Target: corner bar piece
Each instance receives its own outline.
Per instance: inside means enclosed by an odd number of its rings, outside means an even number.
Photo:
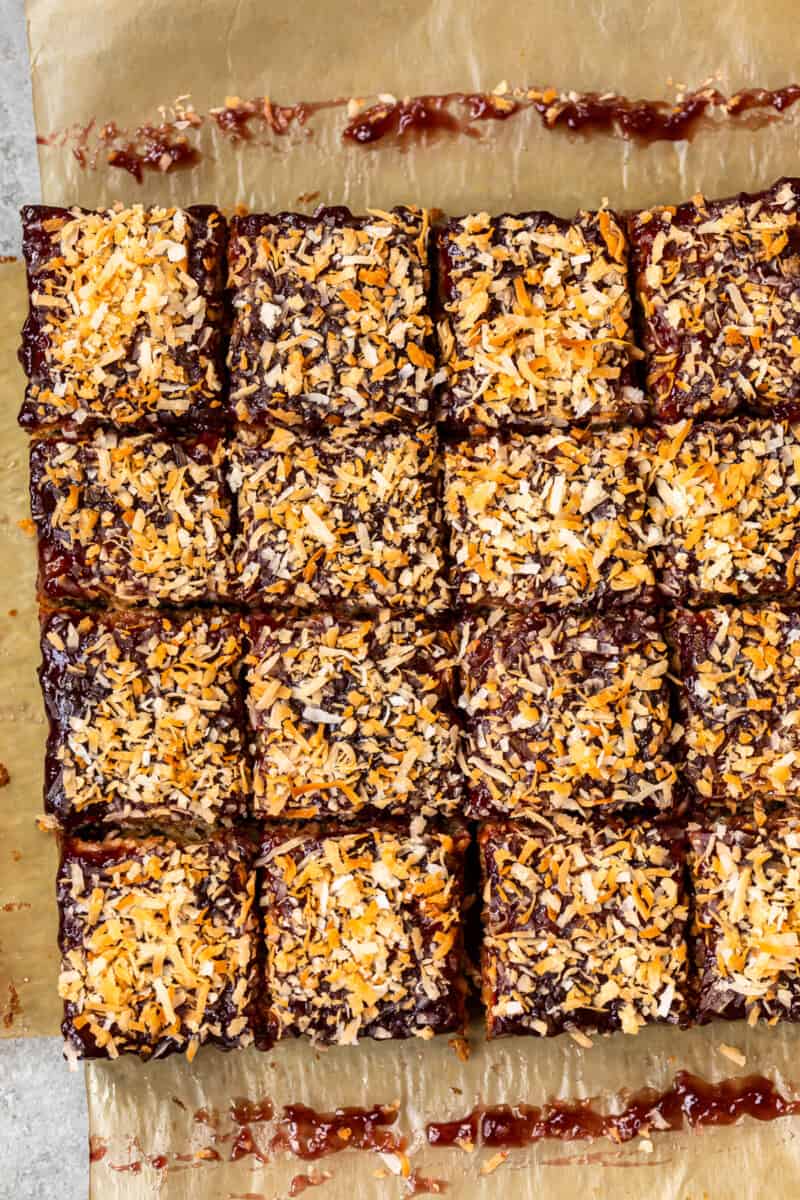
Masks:
[[[236,495],[239,529],[235,552],[238,594],[244,602],[256,608],[278,603],[310,608],[399,608],[440,611],[446,603],[443,560],[436,434],[430,427],[413,434],[359,435],[340,429],[318,438],[278,428],[268,435],[240,432],[230,450],[230,485]]]
[[[676,771],[671,761],[667,649],[656,618],[634,609],[624,613],[595,616],[493,611],[471,617],[462,623],[459,654],[462,692],[459,703],[466,715],[465,763],[469,790],[467,815],[480,818],[505,816],[523,820],[564,810],[612,812],[630,807],[642,812],[671,808]]]
[[[568,1031],[579,1040],[592,1033],[619,1030],[632,1035],[650,1023],[685,1023],[687,1019],[687,902],[683,881],[682,831],[645,822],[590,827],[563,816],[525,828],[504,823],[484,825],[479,836],[484,884],[482,978],[488,1035],[523,1034],[549,1036]]]
[[[670,599],[701,605],[718,600],[775,596],[795,591],[800,557],[800,426],[764,420],[695,424],[687,420],[666,429],[654,452],[654,479],[648,502],[648,520],[652,531],[653,555],[662,592]]]
[[[781,1020],[800,1021],[800,822],[796,815],[771,818],[760,827],[747,820],[738,821],[718,820],[690,828],[690,866],[695,899],[694,944],[699,983],[698,1016],[703,1021],[720,1018],[745,1019],[751,1026],[762,1020],[772,1025]]]
[[[637,430],[604,431],[597,434],[574,428],[567,431],[463,443],[448,449],[445,459],[445,515],[450,531],[450,551],[458,600],[470,606],[490,603],[526,608],[538,604],[559,607],[616,607],[631,603],[649,604],[654,598],[654,581],[643,528],[649,474]]]
[[[757,608],[712,608],[698,612],[676,610],[666,632],[672,644],[684,733],[681,755],[685,778],[703,804],[720,802],[732,810],[759,798],[783,803],[800,798],[800,611],[769,605]]]
[[[237,217],[232,220],[229,254],[229,281],[233,296],[234,322],[229,356],[232,414],[241,422],[295,425],[343,422],[372,429],[413,423],[429,415],[435,363],[431,353],[432,323],[428,309],[429,273],[427,254],[429,227],[427,212],[409,206],[356,218],[345,208],[322,208],[312,217],[288,213]]]
[[[190,442],[163,441],[151,435],[124,437],[100,431],[92,439],[57,438],[34,441],[30,452],[31,509],[39,534],[39,590],[43,599],[117,603],[121,605],[152,604],[182,605],[224,599],[228,592],[231,506],[223,475],[224,445],[210,435]]]
[[[392,817],[461,813],[463,780],[457,760],[459,733],[452,704],[453,637],[449,633],[426,628],[420,616],[395,616],[383,609],[368,619],[342,619],[329,615],[267,619],[256,615],[251,621],[253,644],[248,677],[248,705],[254,736],[254,812],[258,816],[300,819],[314,816],[347,819],[379,814]]]
[[[643,310],[648,392],[658,419],[668,422],[691,416],[725,415],[743,408],[779,418],[800,416],[800,226],[798,222],[800,179],[782,179],[765,191],[713,201],[698,195],[682,205],[657,207],[637,213],[628,222],[638,297]]]
[[[99,211],[32,206],[22,209],[23,250],[27,265],[30,304],[20,355],[29,380],[19,422],[27,429],[79,427],[87,431],[98,426],[196,432],[220,426],[224,416],[222,395],[225,221],[213,207],[117,207]]]
[[[183,1050],[191,1060],[201,1044],[210,1043],[227,1049],[251,1044],[256,945],[255,876],[247,843],[230,833],[210,840],[179,845],[160,836],[139,840],[115,837],[101,843],[69,839],[64,846],[57,887],[60,916],[61,966],[58,991],[64,1000],[63,1030],[67,1057],[114,1058],[129,1052],[147,1060]]]
[[[437,327],[445,375],[441,416],[458,425],[492,430],[513,427],[547,427],[579,421],[606,423],[643,419],[645,411],[642,393],[635,385],[632,366],[638,355],[633,338],[631,303],[627,274],[628,249],[624,229],[613,212],[579,212],[573,220],[564,220],[543,211],[494,217],[480,213],[449,221],[438,234],[441,319]]]
[[[267,1032],[273,1038],[304,1035],[321,1044],[352,1044],[360,1037],[386,1038],[429,1037],[464,1030],[466,986],[462,974],[463,857],[470,838],[465,831],[415,833],[389,826],[359,833],[324,833],[313,827],[272,832],[264,841],[262,856],[262,902],[266,936]]]
[[[45,808],[69,829],[89,822],[123,827],[149,824],[188,829],[244,817],[248,811],[249,776],[245,755],[244,706],[238,679],[244,656],[241,622],[234,616],[203,612],[170,615],[150,612],[91,613],[61,610],[44,615],[41,640],[43,660],[40,677],[50,724],[45,773]]]

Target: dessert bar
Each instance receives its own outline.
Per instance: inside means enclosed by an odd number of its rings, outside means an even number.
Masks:
[[[426,628],[420,616],[399,616],[382,609],[370,618],[346,619],[329,614],[267,619],[257,616],[251,622],[253,645],[248,678],[248,706],[254,734],[254,810],[257,815],[287,818],[393,816],[453,813],[461,807],[463,779],[457,761],[459,732],[452,705],[453,640],[447,632]]]
[[[462,974],[463,857],[469,838],[465,831],[416,833],[387,827],[359,833],[325,833],[308,826],[269,833],[262,847],[262,902],[266,941],[265,987],[268,1000],[266,1027],[270,1038],[304,1035],[319,1043],[349,1044],[364,1036],[379,1038],[429,1037],[463,1030],[466,986]]]
[[[654,580],[642,524],[646,508],[648,474],[636,429],[594,433],[574,428],[568,431],[462,443],[449,449],[445,457],[445,515],[450,534],[450,551],[455,593],[465,605],[498,604],[519,608],[534,605],[608,607],[653,600]]]
[[[660,206],[637,213],[628,224],[638,299],[642,309],[648,395],[658,419],[668,422],[699,415],[724,415],[743,408],[778,417],[792,417],[800,413],[800,237],[798,222],[800,180],[782,179],[766,191],[713,201],[699,195],[679,206]]]
[[[437,235],[441,318],[437,326],[444,376],[441,417],[457,424],[488,429],[561,425],[577,421],[607,422],[642,419],[644,412],[643,396],[634,381],[633,364],[639,352],[634,347],[631,304],[627,275],[628,251],[624,229],[613,212],[579,212],[573,221],[542,212],[492,217],[483,212],[447,222]]]
[[[549,1036],[568,1031],[578,1036],[619,1029],[633,1035],[650,1022],[685,1023],[687,1011],[687,902],[683,881],[683,855],[681,831],[642,821],[630,826],[614,822],[595,829],[561,815],[555,821],[522,828],[505,823],[485,825],[479,835],[484,889],[482,967],[482,992],[487,1011],[487,1035],[526,1034]]]
[[[371,428],[415,422],[429,413],[434,375],[431,318],[429,312],[428,213],[412,206],[355,217],[346,208],[322,208],[312,217],[289,213],[234,217],[229,248],[229,283],[232,290],[234,319],[229,358],[231,377],[230,408],[237,419],[249,423],[317,424],[332,421]]]
[[[41,684],[50,725],[45,768],[45,807],[66,827],[90,823],[126,825],[146,823],[180,827],[245,817],[248,811],[249,775],[245,757],[244,703],[238,680],[243,661],[242,628],[237,617],[207,612],[172,614],[137,611],[86,612],[59,610],[43,616]]]
[[[460,638],[461,695],[459,701],[466,718],[464,765],[468,775],[468,816],[508,816],[524,819],[560,810],[668,809],[672,803],[675,769],[671,761],[667,649],[656,618],[637,610],[600,616],[493,611],[463,621]]]
[[[87,439],[69,437],[34,440],[30,454],[31,511],[39,534],[39,591],[44,599],[181,605],[224,598],[228,589],[231,506],[223,471],[225,447],[212,436],[188,442],[165,441],[153,435],[129,437],[102,431]]]
[[[100,212],[30,205],[22,210],[24,252],[30,297],[20,356],[29,379],[19,422],[26,428],[111,426],[122,429],[199,430],[220,425],[224,415],[222,396],[225,222],[216,208],[201,206],[185,209],[120,205]]]
[[[211,1043],[227,1049],[249,1044],[253,1039],[251,1017],[255,979],[256,925],[255,876],[247,843],[230,833],[210,840],[181,845],[159,836],[139,840],[115,838],[96,843],[73,838],[65,843],[57,883],[60,923],[61,966],[58,991],[64,1001],[64,1031],[67,1057],[114,1058],[128,1052],[149,1059],[184,1050],[191,1060],[201,1044]]]

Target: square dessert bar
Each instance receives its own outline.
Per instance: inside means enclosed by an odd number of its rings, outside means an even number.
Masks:
[[[761,1019],[772,1025],[779,1020],[800,1021],[800,824],[796,815],[772,818],[760,826],[747,819],[736,821],[718,820],[690,828],[690,868],[695,897],[694,948],[698,977],[698,1016],[702,1021],[716,1018],[745,1019],[752,1025]]]
[[[638,298],[642,308],[649,398],[659,419],[669,422],[694,415],[722,415],[744,408],[779,417],[800,415],[800,227],[798,223],[800,180],[783,179],[766,191],[711,202],[700,195],[679,206],[658,207],[636,214],[628,223]]]
[[[521,828],[505,823],[483,825],[479,835],[483,881],[482,997],[486,1007],[488,1037],[523,1033],[546,1037],[569,1031],[579,1040],[588,1033],[619,1030],[632,1035],[650,1023],[685,1023],[687,1016],[687,901],[683,880],[682,831],[644,821],[631,825],[613,823],[596,829],[561,815],[555,822]]]
[[[677,610],[667,630],[674,653],[674,672],[679,677],[683,730],[683,774],[702,802],[720,801],[732,808],[758,797],[792,799],[800,798],[800,613],[771,605],[756,609],[719,607],[697,612]]]
[[[428,428],[413,434],[354,435],[341,428],[319,438],[279,428],[268,435],[241,431],[230,448],[230,484],[237,501],[239,531],[235,551],[238,595],[247,603],[258,607],[281,602],[303,607],[408,608],[433,611],[445,604],[438,455],[435,431]]]
[[[265,987],[267,996],[266,1029],[271,1038],[306,1035],[318,1043],[352,1044],[360,1037],[386,1038],[431,1037],[436,1034],[462,1031],[465,1019],[465,984],[462,974],[463,857],[470,838],[465,831],[416,833],[388,827],[363,832],[326,834],[308,825],[300,832],[294,829],[272,832],[263,843],[261,893],[266,943]]]
[[[430,221],[425,210],[409,207],[355,217],[345,208],[322,208],[312,217],[288,213],[233,218],[229,251],[229,282],[233,296],[234,322],[229,356],[232,414],[246,423],[313,424],[330,420],[372,427],[416,421],[428,414],[434,375],[427,250]]]
[[[670,599],[696,604],[736,598],[765,597],[794,591],[800,556],[800,426],[767,420],[696,424],[686,421],[666,429],[654,455],[654,479],[648,502],[648,521],[654,534],[654,558],[661,588]]]
[[[347,620],[328,614],[297,618],[251,619],[253,646],[248,677],[248,707],[254,734],[254,807],[256,815],[291,818],[323,817],[352,818],[368,814],[401,817],[416,813],[450,815],[461,808],[463,779],[457,761],[459,734],[452,703],[453,636],[427,627],[418,615],[395,616],[383,609],[370,618]]]
[[[67,828],[87,823],[189,826],[245,816],[248,809],[249,779],[245,755],[244,703],[238,680],[244,657],[241,621],[236,617],[201,611],[176,615],[138,611],[94,613],[60,610],[44,616],[41,641],[43,661],[39,674],[50,724],[45,773],[45,807]]]
[[[609,607],[652,600],[655,588],[642,523],[646,508],[648,473],[637,430],[604,431],[597,434],[575,428],[568,431],[461,443],[448,450],[445,457],[445,515],[450,533],[450,553],[457,597],[468,606],[491,603],[517,607],[536,605]]]
[[[458,424],[494,429],[510,426],[553,426],[579,420],[602,422],[643,417],[643,396],[634,385],[632,365],[638,353],[633,340],[631,301],[627,276],[627,241],[623,227],[613,212],[579,212],[573,220],[564,220],[543,211],[494,217],[484,212],[449,221],[437,235],[441,318],[437,326],[445,374],[442,417]]]
[[[468,618],[462,623],[459,654],[462,693],[459,700],[467,722],[465,760],[469,790],[467,814],[474,817],[503,816],[525,819],[562,810],[668,809],[671,805],[676,772],[671,761],[667,647],[655,617],[634,610],[601,616],[493,611]]]
[[[24,252],[30,297],[29,314],[22,332],[21,358],[29,379],[19,422],[28,429],[56,426],[180,429],[198,430],[221,424],[224,414],[222,396],[225,223],[217,209],[201,206],[185,209],[120,205],[100,212],[30,205],[22,210]]]
[[[189,442],[164,441],[153,435],[127,437],[100,431],[87,440],[71,437],[34,440],[30,451],[31,510],[39,535],[39,593],[48,600],[112,601],[121,604],[183,604],[223,598],[228,589],[231,507],[223,470],[225,447],[215,437],[205,437]]]
[[[64,1001],[63,1031],[67,1057],[114,1058],[129,1052],[146,1059],[184,1050],[191,1060],[201,1044],[210,1043],[226,1048],[244,1046],[253,1041],[251,1018],[257,943],[255,880],[251,851],[243,840],[231,834],[181,845],[159,836],[138,840],[114,837],[98,843],[71,838],[64,845],[57,885],[60,920],[61,966],[58,991]]]

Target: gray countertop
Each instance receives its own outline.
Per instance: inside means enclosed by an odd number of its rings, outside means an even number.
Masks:
[[[88,1195],[88,1145],[83,1072],[70,1072],[61,1056],[60,1038],[0,1040],[0,1200],[47,1200],[56,1195],[62,1200],[85,1200]],[[23,0],[0,0],[0,254],[19,254],[20,244],[18,209],[22,203],[38,201],[40,193],[31,102],[29,66]]]

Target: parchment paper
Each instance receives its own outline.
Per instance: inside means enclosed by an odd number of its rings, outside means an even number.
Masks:
[[[226,1109],[235,1096],[320,1107],[400,1102],[398,1126],[410,1139],[413,1166],[424,1176],[448,1181],[453,1195],[667,1200],[800,1195],[800,1127],[794,1119],[696,1133],[654,1135],[650,1143],[547,1143],[511,1154],[492,1174],[480,1175],[492,1151],[466,1153],[421,1147],[423,1121],[464,1115],[477,1101],[540,1104],[553,1097],[610,1096],[624,1088],[665,1087],[682,1066],[711,1079],[762,1071],[788,1089],[799,1079],[800,1029],[758,1030],[725,1025],[684,1033],[650,1029],[635,1039],[616,1036],[584,1051],[566,1037],[547,1042],[515,1039],[489,1045],[473,1030],[471,1059],[463,1064],[446,1043],[367,1044],[320,1054],[298,1042],[268,1054],[201,1052],[194,1062],[92,1064],[87,1073],[92,1133],[103,1153],[91,1167],[94,1200],[270,1198],[297,1193],[297,1174],[332,1173],[317,1192],[334,1200],[404,1195],[408,1187],[374,1153],[346,1152],[309,1165],[281,1156],[209,1163],[202,1150],[211,1146],[226,1160],[231,1147],[191,1117],[200,1108]],[[159,119],[158,108],[187,93],[201,114],[231,96],[270,96],[275,102],[490,89],[501,83],[615,91],[633,96],[670,97],[677,83],[694,88],[712,77],[723,91],[785,85],[800,75],[794,6],[787,0],[737,0],[723,6],[625,0],[505,0],[419,0],[343,5],[324,0],[267,6],[255,0],[148,0],[135,4],[27,0],[37,129],[42,137],[94,120],[130,128]],[[320,202],[383,206],[411,200],[455,212],[546,207],[565,214],[605,198],[619,208],[683,198],[701,189],[712,195],[766,186],[781,174],[799,174],[800,105],[773,123],[711,121],[688,143],[660,143],[644,148],[612,136],[581,137],[543,131],[535,112],[480,126],[481,138],[439,136],[429,142],[360,148],[341,143],[344,109],[321,112],[309,125],[267,145],[231,143],[206,119],[199,133],[200,166],[169,175],[147,174],[142,186],[120,170],[80,168],[70,141],[40,146],[43,197],[49,203],[97,205],[117,199],[187,203],[201,200],[261,209],[312,208]],[[12,356],[24,304],[19,267],[0,270],[0,296],[5,302],[0,341],[1,418],[4,426],[0,535],[5,553],[0,606],[3,755],[13,780],[1,793],[3,888],[31,909],[0,915],[0,998],[11,981],[20,998],[8,1033],[56,1031],[52,841],[32,829],[40,805],[43,728],[34,677],[33,546],[15,526],[27,508],[22,439],[13,425],[23,383]],[[743,1051],[747,1062],[740,1070],[718,1049],[722,1041]],[[266,1148],[272,1129],[254,1125],[255,1142]],[[9,847],[23,852],[9,866]]]

